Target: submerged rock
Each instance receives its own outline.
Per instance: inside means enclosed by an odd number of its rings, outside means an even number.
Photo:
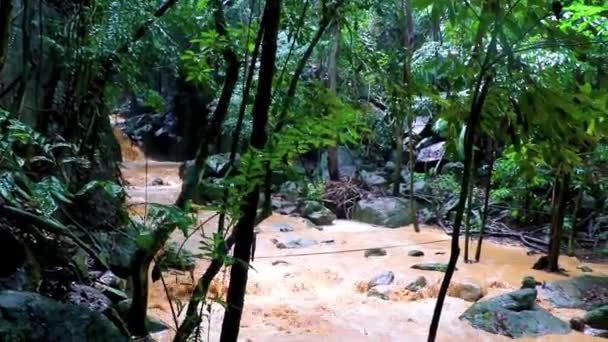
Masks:
[[[295,229],[290,225],[285,223],[272,223],[270,229],[271,227],[271,231],[276,232],[291,232]]]
[[[370,248],[372,249],[367,249],[364,253],[364,255],[367,259],[367,257],[378,256],[386,256],[387,254],[386,250],[382,248]]]
[[[418,278],[406,286],[406,288],[407,290],[415,292],[418,291],[423,288],[427,285],[427,281],[425,277],[423,276],[419,276]]]
[[[594,270],[587,266],[582,265],[584,266],[579,266],[576,268],[582,271],[580,272],[587,273],[594,272],[592,271]]]
[[[532,337],[550,334],[568,334],[571,330],[569,324],[552,315],[547,311],[539,306],[535,302],[538,293],[533,289],[521,289],[516,291],[495,297],[475,304],[465,311],[460,318],[466,320],[474,327],[495,334],[503,335],[513,338],[518,338],[528,336]]]
[[[370,297],[375,297],[379,298],[383,300],[389,300],[390,292],[390,287],[386,285],[380,285],[373,287],[368,290],[367,295]]]
[[[368,284],[368,288],[372,288],[376,286],[385,285],[389,285],[393,282],[395,277],[393,272],[391,271],[386,271],[376,276],[371,280],[370,280]]]
[[[550,301],[552,305],[558,308],[573,308],[578,309],[591,310],[608,303],[608,276],[582,275],[582,276],[570,278],[553,282],[547,282],[539,292]]]
[[[312,201],[305,202],[302,214],[305,218],[307,218],[317,225],[331,225],[336,218],[335,214],[318,202]]]
[[[277,248],[282,249],[289,249],[304,248],[313,246],[319,244],[316,240],[304,237],[288,237],[279,240],[275,239],[271,239]]]
[[[395,228],[408,225],[414,223],[414,218],[411,214],[409,203],[407,200],[394,197],[381,197],[375,198],[365,199],[358,202],[355,207],[352,216],[354,220],[360,221],[366,223],[383,226],[391,228]]]
[[[0,340],[5,341],[98,341],[102,342],[109,341],[129,341],[128,337],[121,334],[119,329],[107,318],[101,313],[92,311],[80,306],[61,303],[34,293],[5,290],[0,292]]]
[[[427,263],[422,263],[411,266],[411,268],[420,270],[431,271],[446,272],[448,266],[449,265],[445,263],[433,262],[429,262]]]

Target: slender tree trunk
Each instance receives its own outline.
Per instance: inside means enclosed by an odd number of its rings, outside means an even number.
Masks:
[[[474,188],[475,174],[475,149],[473,146],[471,157],[472,161],[471,174],[469,177],[470,181],[469,182],[468,196],[466,210],[465,232],[464,257],[464,262],[467,263],[469,262],[469,254],[470,232],[470,225],[472,210],[473,192]]]
[[[242,262],[233,265],[231,269],[230,282],[227,295],[227,307],[222,326],[220,342],[236,342],[238,337],[248,277],[248,270],[254,236],[254,226],[256,222],[256,216],[260,186],[258,183],[246,197],[246,201],[242,208],[243,215],[235,227],[235,238],[234,257]],[[263,45],[260,65],[258,88],[252,112],[253,122],[251,141],[251,147],[258,149],[263,149],[267,141],[266,127],[268,120],[268,112],[272,99],[272,85],[275,66],[278,33],[280,20],[281,0],[267,0],[263,15],[264,26]]]
[[[406,19],[405,22],[404,39],[405,53],[404,66],[403,81],[407,91],[407,110],[409,135],[408,146],[409,151],[410,187],[410,213],[414,221],[413,222],[415,233],[420,231],[418,223],[417,211],[415,198],[414,183],[415,154],[414,145],[414,114],[412,108],[413,89],[411,73],[411,62],[414,46],[414,27],[413,12],[411,0],[402,0],[402,6],[404,6]]]
[[[472,157],[474,140],[478,124],[480,122],[482,109],[492,80],[487,74],[484,78],[480,73],[473,97],[472,105],[469,117],[467,121],[467,127],[464,150],[465,150],[465,160],[459,200],[452,235],[450,256],[447,269],[440,288],[429,331],[428,342],[435,342],[441,314],[442,308],[446,297],[450,282],[456,267],[460,252],[459,241],[460,233],[470,180],[471,170],[473,163]]]
[[[585,183],[583,182],[580,187],[579,192],[575,200],[575,205],[572,216],[572,225],[569,236],[568,243],[567,254],[570,256],[574,256],[574,247],[577,231],[577,223],[578,213],[581,204],[584,191],[584,187]]]
[[[493,156],[489,166],[489,173],[487,182],[485,187],[484,196],[484,205],[483,209],[481,225],[478,240],[476,252],[475,257],[475,261],[478,262],[480,261],[481,249],[482,249],[483,237],[488,215],[489,207],[489,202],[491,190],[492,182],[492,177],[495,160],[495,157]]]
[[[212,119],[206,133],[201,139],[193,167],[188,169],[185,175],[181,191],[175,204],[178,207],[183,208],[187,201],[191,199],[203,175],[205,163],[209,154],[209,146],[216,141],[221,131],[221,126],[228,112],[229,106],[239,75],[240,62],[232,46],[229,44],[223,49],[222,54],[226,64],[226,73],[221,94]],[[229,40],[229,36],[225,20],[222,2],[221,0],[213,0],[215,28],[219,35]]]
[[[11,23],[11,17],[12,9],[11,0],[2,0],[0,3],[0,71],[2,71],[7,58],[10,33]]]
[[[338,58],[340,46],[340,24],[335,20],[332,29],[332,43],[330,51],[329,62],[328,61],[329,86],[330,90],[335,97],[337,95],[338,81]],[[340,181],[339,164],[337,148],[337,143],[336,146],[332,146],[328,148],[328,168],[330,181]]]
[[[566,175],[557,180],[555,197],[553,203],[553,215],[551,229],[550,240],[548,252],[549,272],[559,272],[559,257],[561,244],[563,223],[567,200],[566,198],[569,185],[569,175]]]
[[[400,192],[401,174],[403,167],[403,122],[401,113],[394,113],[395,117],[395,121],[393,129],[393,138],[395,142],[395,153],[394,157],[395,169],[393,175],[393,188],[392,192],[393,196],[398,196]],[[412,139],[411,135],[408,139]]]

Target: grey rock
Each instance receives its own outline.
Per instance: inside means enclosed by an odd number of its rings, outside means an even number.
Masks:
[[[369,187],[379,187],[383,186],[387,184],[387,180],[376,172],[361,171],[360,174],[363,183]]]
[[[587,266],[582,265],[584,266],[579,266],[576,268],[582,271],[580,272],[587,273],[593,272],[593,269]]]
[[[281,185],[279,189],[279,193],[283,195],[288,201],[296,201],[302,194],[304,187],[300,184],[294,181],[287,181]]]
[[[357,164],[351,153],[347,148],[343,146],[339,146],[337,149],[338,154],[338,158],[339,172],[341,177],[353,177],[357,170]],[[327,152],[323,152],[320,159],[319,166],[320,174],[325,180],[329,179],[329,173],[327,163]]]
[[[68,302],[72,304],[85,307],[92,311],[101,312],[105,311],[112,306],[112,301],[100,290],[96,288],[89,286],[78,284],[73,284],[70,288],[68,295]]]
[[[385,165],[384,169],[388,172],[390,173],[395,171],[396,167],[396,164],[392,161],[388,161]]]
[[[317,225],[331,225],[336,218],[335,214],[321,204],[317,202],[313,201],[306,201],[302,212],[302,216],[310,220]]]
[[[386,271],[376,276],[372,279],[370,280],[368,284],[368,288],[372,288],[376,286],[383,285],[389,285],[393,282],[395,277],[393,272],[391,271]]]
[[[420,276],[417,278],[409,284],[406,287],[407,290],[415,292],[418,291],[423,288],[427,285],[427,281],[425,277],[424,276]]]
[[[478,302],[464,312],[460,319],[466,320],[474,327],[495,334],[503,335],[514,338],[527,337],[525,336],[533,337],[551,334],[568,334],[571,330],[569,324],[555,317],[535,303],[537,294],[536,290],[526,288],[492,298],[487,300]]]
[[[152,186],[159,186],[166,185],[162,178],[157,177],[153,179],[150,184]]]
[[[6,290],[0,292],[0,340],[5,341],[64,341],[68,342],[95,341],[103,342],[108,341],[129,341],[128,337],[121,334],[120,330],[101,313],[92,311],[84,307],[62,303],[58,302],[35,293]]]
[[[608,303],[608,276],[588,275],[584,275],[552,282],[548,282],[539,290],[542,295],[549,300],[554,307],[561,308],[573,308],[578,309],[591,310]]]
[[[204,173],[205,177],[224,177],[229,170],[230,164],[230,153],[222,153],[220,154],[212,155],[207,158],[205,165],[205,171]],[[237,153],[235,160],[235,167],[239,167],[238,166],[240,162],[240,157]]]
[[[98,281],[102,284],[112,288],[114,288],[125,292],[127,283],[125,279],[120,278],[110,271],[107,271],[101,275],[98,279]]]
[[[409,201],[400,198],[392,197],[380,197],[361,200],[356,205],[353,211],[353,219],[359,221],[366,223],[383,226],[390,228],[395,228],[411,224],[414,222],[414,217],[411,216]]]
[[[475,302],[483,297],[483,291],[480,285],[474,283],[466,282],[456,282],[451,285],[448,292],[448,296],[459,298],[469,302]]]

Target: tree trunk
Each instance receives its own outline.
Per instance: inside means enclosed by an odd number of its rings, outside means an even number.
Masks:
[[[393,129],[393,138],[395,142],[395,153],[394,158],[395,168],[393,176],[393,187],[392,192],[393,196],[398,196],[400,192],[401,175],[403,160],[403,125],[402,116],[397,113],[393,113],[396,117],[395,123]],[[410,136],[409,139],[413,139]],[[411,193],[412,188],[410,188]]]
[[[495,160],[495,157],[493,156],[489,166],[489,173],[487,182],[485,187],[484,202],[481,225],[478,240],[476,252],[475,257],[475,261],[478,262],[480,261],[481,250],[483,241],[483,237],[489,209],[489,202],[491,190],[492,182],[492,177]]]
[[[338,57],[340,46],[340,26],[338,22],[334,21],[332,42],[328,65],[328,78],[330,90],[335,97],[337,95],[338,79]],[[337,146],[332,146],[328,148],[328,168],[330,181],[339,181],[340,179],[338,155]]]
[[[209,146],[216,141],[221,131],[221,126],[228,112],[230,102],[238,79],[240,63],[236,54],[231,44],[227,44],[227,46],[221,51],[226,64],[226,73],[221,94],[212,119],[206,132],[200,141],[197,151],[194,166],[188,170],[184,178],[182,188],[175,205],[183,209],[187,201],[191,199],[203,175],[205,163],[209,154]],[[213,0],[215,28],[219,35],[230,41],[224,15],[222,0]]]
[[[259,197],[260,184],[256,184],[250,193],[246,195],[246,199],[242,207],[243,215],[235,227],[235,236],[234,259],[241,261],[234,264],[231,269],[230,282],[227,295],[227,307],[222,326],[220,342],[236,342],[238,337],[248,277],[248,270],[254,236],[254,227],[256,223],[256,215]],[[278,33],[280,20],[281,6],[281,0],[267,0],[263,16],[264,27],[263,44],[260,66],[257,92],[252,111],[253,123],[251,139],[251,146],[256,149],[263,149],[267,141],[266,127],[268,120],[268,112],[272,99],[272,85],[275,66]],[[260,180],[252,179],[253,183]]]
[[[479,121],[480,123],[482,109],[491,83],[491,78],[487,74],[485,77],[480,73],[473,97],[472,105],[469,117],[467,121],[467,127],[464,150],[465,150],[465,160],[459,200],[452,235],[450,256],[447,269],[440,288],[429,331],[428,342],[435,342],[442,309],[447,293],[451,279],[455,270],[460,252],[459,242],[460,230],[462,223],[470,180],[471,170],[473,162],[472,157],[474,139]]]
[[[7,58],[10,33],[11,23],[11,17],[12,9],[11,0],[2,0],[0,3],[0,71],[2,71]]]
[[[577,231],[577,225],[578,211],[579,211],[583,195],[585,182],[583,181],[579,190],[579,192],[575,201],[575,205],[572,216],[572,225],[569,237],[568,242],[567,252],[568,256],[574,256],[574,247]]]
[[[472,205],[474,185],[475,175],[475,150],[474,146],[471,155],[472,163],[470,179],[469,184],[467,204],[466,211],[465,232],[464,255],[464,262],[467,263],[469,262],[469,254],[470,232],[470,225],[472,210]]]
[[[413,11],[411,1],[413,0],[404,0],[403,4],[405,12],[405,21],[404,40],[405,54],[403,80],[407,93],[407,110],[409,135],[408,146],[409,154],[410,184],[410,213],[414,221],[413,222],[415,233],[420,231],[418,223],[416,203],[415,199],[414,184],[415,153],[414,148],[414,133],[413,128],[414,120],[414,116],[411,103],[413,92],[411,72],[411,62],[414,46],[414,26]]]
[[[563,223],[567,200],[567,193],[569,185],[569,175],[566,175],[556,181],[556,194],[553,203],[553,214],[548,254],[548,271],[553,272],[559,272],[559,262],[558,264],[561,244]]]

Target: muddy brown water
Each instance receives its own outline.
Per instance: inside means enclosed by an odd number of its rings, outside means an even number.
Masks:
[[[340,220],[320,231],[310,226],[303,219],[275,214],[260,224],[255,258],[250,273],[240,335],[240,341],[271,342],[320,341],[426,341],[442,273],[414,270],[409,267],[416,263],[433,261],[447,262],[450,249],[449,237],[433,227],[423,227],[421,233],[415,233],[412,227],[387,229],[351,221]],[[473,282],[483,287],[487,297],[507,292],[518,287],[524,276],[531,275],[541,282],[565,278],[560,275],[531,270],[531,266],[539,256],[527,256],[525,248],[500,244],[489,241],[484,244],[481,262],[476,264],[459,263],[453,282]],[[124,162],[123,175],[131,185],[127,187],[133,214],[142,214],[143,202],[170,204],[175,200],[181,186],[178,174],[179,163],[148,162],[147,168],[142,160]],[[507,341],[511,339],[477,330],[457,318],[472,304],[458,298],[448,297],[444,306],[437,341]],[[367,296],[361,287],[377,274],[387,270],[394,271],[396,286],[402,288],[422,274],[428,279],[429,287],[417,294],[405,292],[392,295],[387,301]],[[160,281],[150,285],[149,312],[172,327],[173,320],[166,293]],[[186,304],[193,287],[190,276],[185,274],[164,273],[170,296]],[[223,310],[220,304],[212,304],[202,324],[201,333],[204,340],[218,341]],[[285,236],[306,237],[317,241],[334,240],[331,244],[321,243],[312,247],[289,250],[276,248],[271,239]],[[525,341],[559,342],[572,341],[606,341],[600,338],[574,332],[568,335],[521,339]],[[222,271],[212,285],[211,297],[224,299],[229,274]],[[581,310],[555,309],[540,297],[539,304],[564,320],[584,314]],[[575,258],[561,256],[560,263],[569,275],[578,275],[581,262]],[[185,243],[185,248],[197,254],[203,236],[199,232]],[[384,246],[387,256],[365,258],[363,249]],[[295,231],[283,234],[273,230],[273,224],[289,224]],[[197,279],[205,271],[208,261],[202,260],[197,263],[194,273]],[[608,274],[608,264],[587,264],[597,273]],[[201,230],[207,237],[211,234],[217,222],[215,217]],[[406,254],[413,248],[424,252],[424,257],[411,257]],[[160,186],[144,186],[158,176],[165,183]],[[156,336],[161,341],[171,341],[172,331]],[[213,212],[201,211],[199,217],[201,221],[213,216]],[[185,237],[177,232],[172,239],[181,243]]]

